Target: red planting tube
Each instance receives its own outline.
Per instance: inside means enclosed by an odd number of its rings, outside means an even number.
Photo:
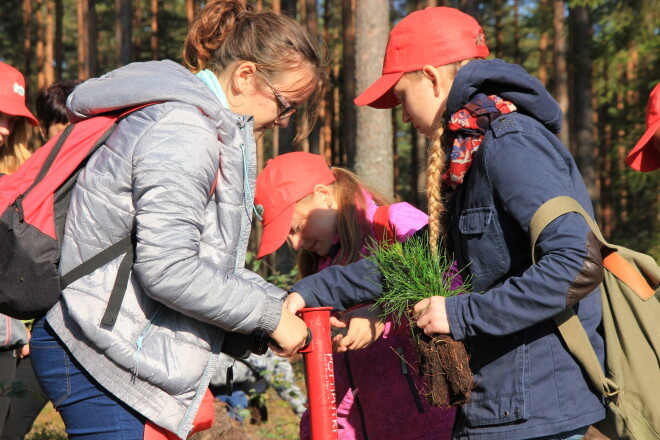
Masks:
[[[311,343],[299,352],[303,354],[305,368],[311,426],[311,436],[313,440],[338,440],[338,428],[332,347],[331,335],[329,319],[332,307],[300,308],[299,314],[311,331],[312,337]]]

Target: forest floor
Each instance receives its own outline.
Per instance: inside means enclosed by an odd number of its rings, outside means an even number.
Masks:
[[[261,420],[263,415],[256,411],[252,411],[252,417],[248,417],[241,423],[230,418],[227,413],[225,404],[217,400],[214,401],[215,407],[215,415],[213,428],[191,436],[189,440],[255,440],[278,439],[293,440],[299,438],[298,432],[299,420],[287,403],[280,399],[276,392],[270,387],[263,397],[267,414],[267,420]],[[58,412],[48,403],[36,420],[31,431],[26,435],[26,440],[66,440],[67,436],[64,430],[64,424]],[[296,383],[305,393],[306,391],[301,359],[292,361],[296,375]]]
[[[273,389],[269,388],[263,398],[267,412],[267,420],[263,421],[257,411],[253,411],[253,417],[247,417],[242,424],[228,417],[224,403],[215,400],[215,415],[214,424],[211,429],[192,435],[189,440],[257,440],[278,439],[291,440],[298,439],[299,418],[295,415],[288,404],[281,399]],[[36,420],[30,433],[26,436],[26,440],[66,440],[64,425],[60,416],[50,403],[44,409]],[[292,361],[296,378],[297,385],[306,393],[302,362],[299,358]],[[583,440],[610,440],[592,427]]]

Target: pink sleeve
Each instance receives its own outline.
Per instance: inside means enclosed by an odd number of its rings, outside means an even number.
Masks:
[[[397,241],[404,241],[417,231],[427,225],[428,221],[428,217],[426,213],[423,212],[406,202],[392,204],[389,208],[389,220],[394,229],[397,237]]]

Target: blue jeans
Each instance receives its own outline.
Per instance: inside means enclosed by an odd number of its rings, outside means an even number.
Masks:
[[[70,439],[119,440],[143,440],[145,418],[121,402],[98,384],[78,363],[67,350],[43,317],[34,324],[30,344],[33,367],[36,375],[44,391],[64,420],[66,431]]]
[[[530,440],[582,440],[588,429],[590,427],[588,426],[580,428],[574,430],[542,437],[535,438]]]

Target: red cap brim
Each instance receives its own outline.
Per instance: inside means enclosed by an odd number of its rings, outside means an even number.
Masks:
[[[400,103],[396,96],[392,93],[392,89],[403,75],[405,72],[397,72],[383,75],[357,97],[355,98],[354,103],[359,106],[367,105],[374,108],[382,109],[393,108],[400,104]]]
[[[34,116],[25,106],[24,104],[15,102],[11,102],[4,105],[0,109],[3,113],[15,116],[23,117],[27,118],[29,123],[33,126],[38,126],[39,124],[38,120]]]
[[[626,163],[634,169],[638,171],[647,172],[660,168],[660,151],[653,145],[649,142],[652,137],[660,127],[660,119],[646,129],[644,134],[632,150],[631,150],[626,159]]]
[[[290,230],[295,206],[295,202],[282,211],[279,216],[274,219],[264,226],[263,233],[260,242],[257,257],[259,259],[276,251],[283,245],[287,238]]]

